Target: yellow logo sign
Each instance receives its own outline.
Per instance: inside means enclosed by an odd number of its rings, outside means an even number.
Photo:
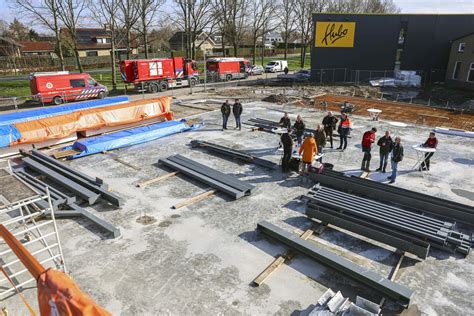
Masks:
[[[316,22],[315,47],[354,47],[355,30],[356,22]]]

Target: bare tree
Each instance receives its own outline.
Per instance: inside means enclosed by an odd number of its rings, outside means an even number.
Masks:
[[[118,28],[117,18],[118,4],[118,0],[97,0],[91,3],[90,9],[93,19],[105,27],[106,31],[110,36],[110,42],[111,48],[110,53],[111,61],[112,83],[113,90],[116,90],[117,86],[116,59],[116,43]]]
[[[401,11],[392,0],[332,0],[328,11],[332,12],[343,13],[397,13]]]
[[[186,39],[186,56],[195,59],[196,57],[196,50],[199,49],[204,42],[211,34],[215,26],[216,20],[212,13],[212,0],[173,0],[177,4],[176,13],[177,19],[175,19],[176,22],[184,32]],[[207,31],[205,38],[201,38],[199,42],[196,41],[203,31]]]
[[[138,20],[136,24],[132,26],[141,36],[144,47],[145,58],[149,58],[149,41],[148,37],[150,30],[153,26],[157,26],[156,22],[158,13],[161,7],[165,2],[165,0],[138,0],[135,2],[138,15]]]
[[[39,2],[32,0],[15,0],[15,4],[18,9],[29,17],[34,21],[38,22],[54,32],[57,51],[60,62],[61,70],[65,71],[65,66],[64,61],[59,22],[59,9],[58,0],[40,0]]]
[[[72,43],[76,60],[77,66],[80,72],[83,73],[83,67],[80,59],[77,42],[77,28],[82,17],[87,7],[87,0],[58,0],[58,17],[63,23],[65,27],[66,27]]]
[[[295,9],[297,25],[301,38],[300,64],[301,68],[304,68],[306,60],[307,49],[313,39],[313,29],[312,14],[315,13],[325,12],[330,8],[330,4],[328,0],[295,0]]]
[[[234,51],[234,55],[237,56],[241,41],[245,30],[246,16],[246,12],[248,0],[214,0],[214,6],[213,10],[217,20],[217,24],[222,36],[222,47],[225,53],[225,40],[232,44]]]
[[[276,8],[274,4],[274,0],[250,0],[249,6],[251,14],[250,28],[252,40],[253,48],[253,64],[257,63],[256,62],[256,58],[257,42],[260,37],[262,42],[262,46],[264,46],[264,35],[269,32],[275,29],[275,27],[271,28],[269,26],[271,21],[274,19],[275,15]]]
[[[127,52],[127,59],[131,59],[132,47],[132,41],[135,41],[132,38],[132,29],[139,20],[140,18],[139,11],[137,10],[138,6],[138,0],[118,0],[119,14],[118,16],[123,26],[123,29],[126,34]]]
[[[287,60],[288,47],[288,43],[291,36],[294,32],[295,25],[296,21],[295,12],[294,10],[295,0],[282,0],[279,6],[278,14],[282,31],[283,38],[284,44],[284,59]]]

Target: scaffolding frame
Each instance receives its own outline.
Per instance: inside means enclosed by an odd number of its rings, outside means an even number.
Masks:
[[[49,187],[46,187],[45,193],[41,193],[13,173],[9,167],[9,173],[27,187],[37,194],[35,194],[25,199],[11,203],[0,208],[0,224],[4,225],[30,252],[46,269],[53,268],[67,273],[66,267],[55,217],[54,209],[50,193]],[[0,241],[0,265],[14,284],[14,287],[8,278],[0,273],[0,302],[15,294],[17,290],[21,292],[29,283],[33,283],[36,288],[36,281],[27,270],[6,243]],[[47,207],[42,208],[37,205],[41,201],[47,201]],[[50,214],[50,219],[44,220],[46,214]]]

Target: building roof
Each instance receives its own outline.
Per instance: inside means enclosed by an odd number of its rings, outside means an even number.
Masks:
[[[36,42],[29,41],[19,42],[22,46],[20,49],[21,52],[50,52],[54,51],[54,47],[53,43],[44,41]]]
[[[7,43],[11,45],[18,46],[16,47],[20,47],[23,46],[14,40],[8,37],[1,37],[0,35],[0,41],[3,42]]]
[[[97,43],[96,38],[109,38],[111,37],[108,31],[104,28],[76,28],[76,35],[78,47],[79,50],[92,50],[111,49],[111,43]],[[116,38],[116,49],[121,49],[127,47],[126,40],[126,33],[118,31]],[[132,36],[132,43],[131,44],[132,48],[138,47],[138,43],[136,39],[133,39],[136,36]],[[69,34],[69,30],[66,28],[62,28],[61,32],[65,34]]]
[[[178,31],[173,34],[173,35],[169,40],[170,43],[177,43],[186,42],[187,40],[187,33],[183,31]],[[212,37],[205,32],[198,32],[197,31],[198,35],[195,39],[199,41],[204,41],[204,40],[209,42],[213,45],[215,45],[215,43]],[[204,35],[204,39],[200,38]]]
[[[472,33],[469,33],[465,35],[458,37],[452,40],[453,42],[456,41],[469,37],[474,35],[474,32],[470,32]]]

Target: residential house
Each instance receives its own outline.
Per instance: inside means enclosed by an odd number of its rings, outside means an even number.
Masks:
[[[29,41],[19,42],[23,46],[20,48],[20,52],[22,56],[45,56],[56,57],[54,44],[52,42],[44,41],[35,42]]]
[[[111,37],[108,31],[104,28],[78,28],[76,30],[77,44],[80,57],[107,56],[110,56],[111,46]],[[126,54],[127,45],[126,44],[126,39],[124,34],[119,34],[116,39],[116,48],[115,46],[117,57],[122,54]],[[137,41],[133,41],[132,46],[132,54],[138,54],[138,49]],[[61,33],[68,34],[67,29],[61,29]]]
[[[218,46],[207,32],[200,32],[196,37],[195,44],[194,42],[196,48],[201,50],[207,54],[212,54],[214,48]],[[187,34],[183,31],[177,31],[169,40],[170,50],[182,51],[186,50]]]
[[[451,85],[474,89],[474,32],[453,40],[451,45],[451,49],[448,64],[446,76],[446,82]]]
[[[283,43],[283,38],[280,33],[275,32],[271,32],[265,35],[265,46],[276,46],[276,47],[280,44],[278,43]]]
[[[19,57],[20,55],[20,48],[23,46],[11,38],[5,37],[0,37],[0,56],[15,57]]]

